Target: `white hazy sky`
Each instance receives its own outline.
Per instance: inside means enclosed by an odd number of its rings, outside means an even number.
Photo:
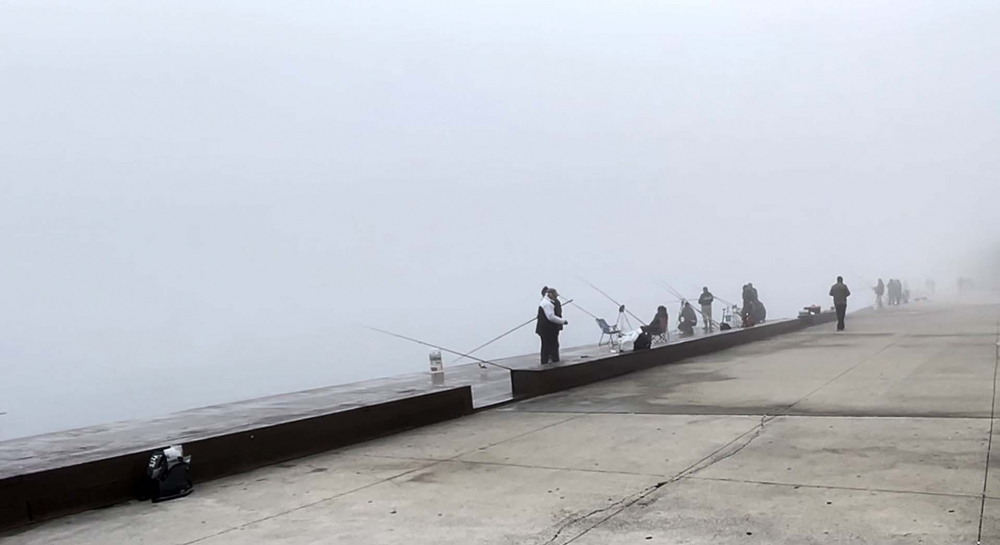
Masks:
[[[866,305],[863,278],[902,276],[919,285],[928,276],[950,285],[963,261],[1000,235],[1000,31],[1000,4],[994,0],[950,2],[471,1],[351,2],[0,0],[0,413],[0,438],[425,369],[427,351],[353,326],[366,322],[465,350],[533,316],[542,284],[554,285],[592,311],[613,318],[614,307],[575,277],[588,278],[645,317],[667,296],[653,281],[664,280],[693,295],[705,283],[723,298],[737,299],[742,283],[753,281],[773,316],[791,316],[802,304],[823,303],[835,275],[844,274]],[[587,316],[571,309],[564,344],[594,342],[599,332]],[[489,357],[537,349],[528,327],[484,353]]]

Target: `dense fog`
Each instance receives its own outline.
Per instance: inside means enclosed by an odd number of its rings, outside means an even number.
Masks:
[[[464,351],[534,316],[543,284],[612,321],[618,309],[585,282],[598,286],[644,319],[674,297],[657,284],[666,283],[694,298],[704,285],[723,298],[738,302],[742,284],[753,281],[773,318],[791,317],[806,303],[831,304],[826,292],[839,273],[854,290],[851,309],[871,304],[867,283],[898,276],[918,289],[930,277],[946,292],[961,274],[975,274],[1000,238],[1000,112],[1000,2],[933,2],[498,2],[0,1],[0,14],[0,413],[0,439],[163,413],[192,407],[427,369],[427,349],[365,330],[366,323]],[[596,342],[600,333],[590,317],[567,306],[563,346]],[[529,326],[480,353],[490,358],[535,351],[539,340]]]

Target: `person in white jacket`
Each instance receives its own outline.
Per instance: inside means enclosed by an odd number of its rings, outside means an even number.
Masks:
[[[558,293],[556,289],[547,287],[542,289],[543,297],[539,304],[536,325],[536,332],[541,340],[541,364],[555,363],[559,361],[559,334],[563,327],[569,323],[562,316],[562,308],[558,298]]]

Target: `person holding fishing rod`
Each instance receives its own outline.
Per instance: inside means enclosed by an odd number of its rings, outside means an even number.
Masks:
[[[542,292],[542,299],[539,304],[536,325],[536,332],[539,336],[541,341],[540,359],[542,365],[559,362],[559,333],[568,322],[562,316],[562,306],[558,299],[558,292],[555,288],[543,287]]]
[[[712,314],[712,307],[714,300],[714,295],[710,292],[707,286],[703,287],[703,291],[698,300],[703,318],[705,332],[708,333],[712,332],[713,325]]]
[[[880,279],[879,277],[877,285],[872,289],[875,295],[875,299],[876,309],[883,309],[883,297],[885,293],[885,285],[881,277]]]

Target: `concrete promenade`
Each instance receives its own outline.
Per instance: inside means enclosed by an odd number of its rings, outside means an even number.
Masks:
[[[928,543],[1000,543],[1000,455],[993,448],[1000,306],[915,305],[849,316],[848,331],[837,335],[830,324],[572,390],[483,411],[472,416],[204,484],[188,498],[156,505],[138,502],[76,515],[0,535],[2,545],[39,544],[401,544],[691,544]]]

